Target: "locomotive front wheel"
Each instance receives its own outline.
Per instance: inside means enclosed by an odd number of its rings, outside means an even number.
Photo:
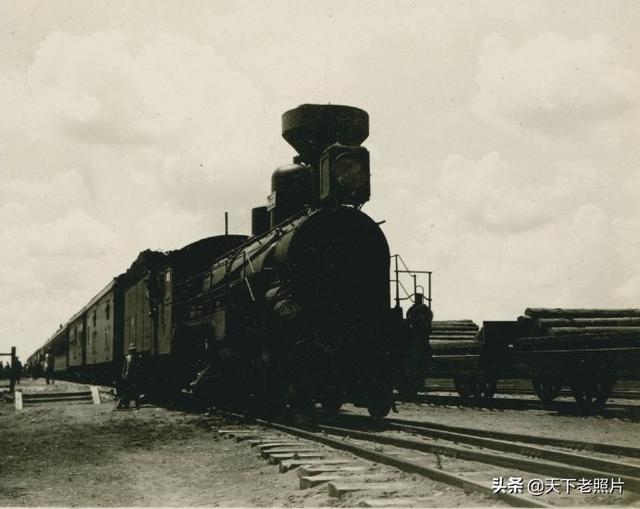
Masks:
[[[559,381],[552,378],[540,377],[532,379],[532,386],[535,393],[542,402],[551,402],[557,398],[561,394],[562,385]]]
[[[474,377],[470,376],[460,376],[454,378],[454,384],[457,392],[462,399],[468,399],[472,397],[476,393],[477,381]]]

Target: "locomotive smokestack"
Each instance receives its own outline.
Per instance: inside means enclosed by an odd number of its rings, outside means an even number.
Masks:
[[[298,152],[300,161],[315,167],[323,151],[329,146],[335,143],[351,146],[358,146],[369,136],[369,116],[367,112],[361,109],[349,106],[304,104],[286,112],[282,116],[282,137]]]

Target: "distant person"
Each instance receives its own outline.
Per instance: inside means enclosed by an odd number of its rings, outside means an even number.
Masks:
[[[46,382],[46,384],[54,384],[54,380],[53,378],[55,359],[51,351],[49,351],[45,354],[44,361],[44,367]]]
[[[121,375],[121,382],[119,390],[120,398],[116,407],[119,409],[128,409],[132,400],[134,401],[136,409],[140,409],[140,376],[141,364],[139,355],[137,351],[137,347],[132,343],[129,347],[129,353],[125,357]]]
[[[42,376],[43,369],[40,361],[36,361],[33,365],[31,371],[31,376],[34,381]]]

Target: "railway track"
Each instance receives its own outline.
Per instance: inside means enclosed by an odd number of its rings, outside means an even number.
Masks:
[[[300,468],[300,487],[327,483],[329,495],[338,496],[355,491],[369,491],[374,497],[360,502],[370,506],[391,506],[434,505],[433,501],[420,500],[420,479],[425,478],[486,497],[488,506],[498,500],[515,507],[540,507],[574,505],[622,505],[637,504],[640,499],[640,449],[619,447],[581,442],[562,443],[541,437],[513,434],[487,436],[474,430],[396,419],[373,421],[355,416],[341,416],[338,424],[320,424],[308,428],[258,420],[253,423],[254,429],[233,429],[227,432],[240,438],[251,438],[283,468]],[[394,468],[385,474],[363,475],[363,465],[348,465],[331,458],[330,449],[348,452],[367,462]],[[391,493],[393,498],[380,498],[375,495]],[[326,452],[319,452],[315,444],[322,444]]]
[[[573,401],[556,400],[548,403],[543,402],[537,399],[527,399],[512,397],[496,397],[489,400],[481,400],[474,398],[464,399],[457,395],[448,395],[419,393],[411,402],[422,404],[454,406],[461,407],[483,407],[501,410],[544,410],[557,411],[569,415],[584,415],[588,412],[581,408]],[[611,401],[601,408],[594,408],[590,412],[600,415],[635,420],[640,419],[640,404],[625,404]]]
[[[506,395],[528,395],[537,397],[531,386],[531,381],[508,381],[499,383],[495,394]],[[615,388],[610,395],[610,399],[625,399],[636,400],[640,399],[640,384],[636,382],[618,382]],[[457,393],[452,381],[445,379],[435,379],[429,380],[425,388],[426,393]],[[572,397],[571,389],[564,387],[561,392],[561,396]]]

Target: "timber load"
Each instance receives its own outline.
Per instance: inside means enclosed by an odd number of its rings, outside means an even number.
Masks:
[[[480,372],[480,363],[482,344],[479,340],[480,330],[477,324],[470,319],[459,320],[433,321],[429,340],[429,344],[432,354],[428,367],[427,377],[443,377],[474,376]]]
[[[519,325],[526,331],[525,336],[514,341],[514,349],[522,351],[545,350],[570,351],[568,350],[615,349],[636,348],[640,347],[640,309],[574,309],[552,308],[527,308],[524,315],[518,318]]]
[[[544,350],[563,351],[571,351],[601,349],[624,349],[635,348],[640,349],[640,335],[600,334],[583,334],[570,334],[555,336],[542,336],[521,338],[514,341],[514,348],[519,351],[540,351]]]
[[[429,338],[429,344],[433,352],[434,356],[453,355],[478,355],[482,344],[478,340],[479,329],[478,325],[471,320],[448,320],[446,321],[436,321],[432,322],[432,329]]]
[[[479,331],[478,325],[471,320],[449,320],[445,321],[433,321],[432,324],[430,337],[430,341],[438,340],[447,341],[464,341],[476,339]]]
[[[635,308],[627,309],[582,309],[560,308],[527,308],[524,314],[529,317],[536,319],[545,318],[568,318],[572,319],[581,318],[613,318],[636,317],[640,317],[640,309]]]
[[[626,371],[632,359],[637,359],[640,354],[640,309],[561,309],[527,308],[523,316],[517,319],[523,330],[523,336],[513,342],[514,353],[518,354],[517,364],[525,363],[525,357],[536,356],[545,352],[553,352],[554,356],[546,362],[569,362],[573,365],[585,364],[594,366],[599,362],[606,362],[613,370]]]

